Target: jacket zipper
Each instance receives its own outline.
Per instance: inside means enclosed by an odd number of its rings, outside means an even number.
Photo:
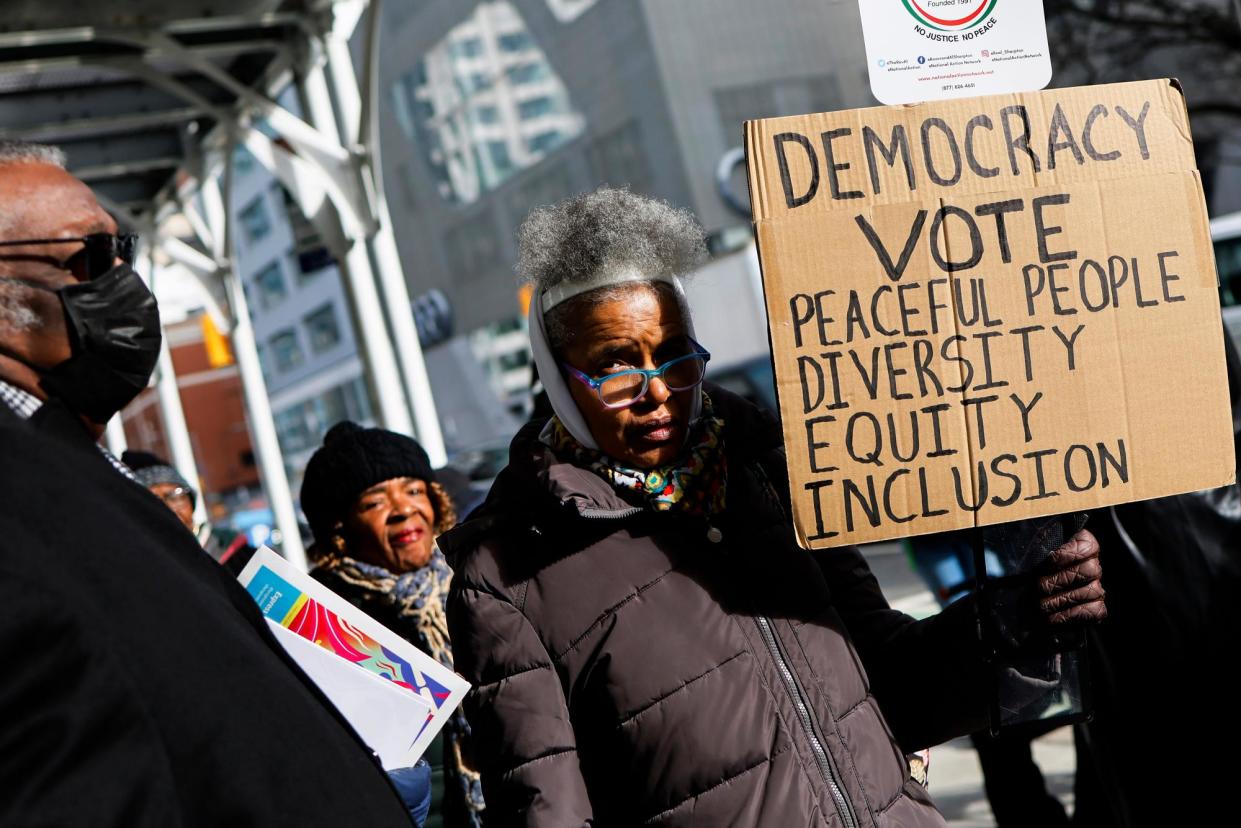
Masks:
[[[794,703],[805,734],[809,741],[821,774],[831,793],[846,828],[859,828],[858,818],[843,791],[842,783],[831,758],[818,734],[818,727],[804,692],[791,669],[771,626],[771,620],[758,614],[755,619],[763,639],[773,660],[776,664],[786,689]],[[578,511],[581,517],[591,519],[623,519],[642,512],[640,507],[616,510],[586,509]]]
[[[578,515],[583,518],[595,520],[614,520],[627,518],[645,511],[640,507],[630,507],[630,508],[615,510],[593,509],[590,508],[578,510]]]
[[[770,619],[758,614],[755,619],[763,639],[772,658],[775,662],[786,689],[793,701],[803,728],[825,782],[828,786],[846,828],[858,828],[859,823],[856,814],[844,793],[840,778],[830,756],[818,734],[818,729],[805,694],[796,677],[789,666],[780,644],[773,631]]]

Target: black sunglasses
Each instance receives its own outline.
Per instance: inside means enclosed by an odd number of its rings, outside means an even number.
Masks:
[[[68,270],[81,280],[89,281],[102,275],[112,268],[118,258],[128,265],[133,265],[138,236],[134,234],[93,233],[82,237],[69,237],[56,239],[0,240],[0,247],[11,247],[35,245],[67,244],[81,241],[83,249],[57,264],[62,269]]]

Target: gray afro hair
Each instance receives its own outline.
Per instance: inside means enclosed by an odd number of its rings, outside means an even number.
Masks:
[[[538,289],[546,290],[557,285],[587,283],[600,274],[623,268],[631,268],[653,276],[679,274],[692,270],[705,256],[704,234],[700,225],[689,211],[676,208],[662,201],[633,194],[627,190],[604,187],[533,211],[522,224],[519,233],[519,270],[525,280]]]
[[[42,163],[61,168],[65,167],[66,160],[64,152],[58,147],[16,140],[0,140],[0,165],[27,162]]]

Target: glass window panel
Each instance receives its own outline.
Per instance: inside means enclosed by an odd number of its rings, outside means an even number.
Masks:
[[[540,97],[520,102],[518,107],[519,115],[522,119],[529,119],[549,114],[553,112],[555,107],[554,101],[549,97]]]
[[[447,200],[468,205],[521,171],[540,163],[548,150],[582,134],[585,124],[583,116],[574,110],[565,85],[530,32],[516,6],[506,0],[475,4],[468,16],[425,54],[414,69],[395,84],[398,119],[422,154],[438,192]],[[525,123],[522,119],[538,119],[537,123]]]
[[[304,363],[304,356],[295,330],[287,329],[274,335],[269,339],[268,346],[277,371],[285,372],[295,369]]]
[[[564,142],[564,137],[559,131],[551,130],[534,135],[528,141],[528,146],[531,153],[547,153]]]
[[[501,51],[508,52],[519,52],[534,46],[534,42],[528,32],[522,31],[499,35],[498,44]]]
[[[260,193],[242,209],[239,215],[239,219],[248,244],[252,244],[267,236],[271,230],[271,223],[265,202],[264,195]]]
[[[318,354],[331,349],[341,341],[341,333],[335,309],[332,303],[327,303],[306,316],[304,320],[312,351]]]
[[[287,287],[279,261],[272,262],[257,274],[253,279],[253,284],[257,290],[260,306],[265,310],[270,310],[286,298],[288,294]]]

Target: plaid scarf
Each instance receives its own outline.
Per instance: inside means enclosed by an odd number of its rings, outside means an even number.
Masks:
[[[656,468],[643,470],[631,468],[600,452],[586,448],[570,435],[558,418],[553,418],[547,445],[559,456],[598,474],[620,491],[637,492],[655,511],[678,511],[709,518],[724,511],[727,480],[723,435],[723,420],[715,416],[709,397],[704,393],[702,397],[702,416],[694,426],[686,447],[675,462]]]
[[[452,577],[452,572],[442,552],[436,546],[427,565],[416,570],[397,575],[383,567],[366,563],[341,554],[331,554],[319,561],[316,566],[367,595],[369,602],[384,607],[406,623],[406,629],[416,630],[418,647],[449,669],[453,669],[453,660],[446,619],[446,601]]]

